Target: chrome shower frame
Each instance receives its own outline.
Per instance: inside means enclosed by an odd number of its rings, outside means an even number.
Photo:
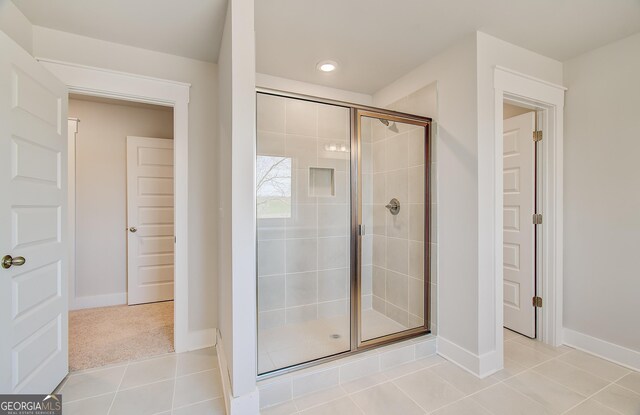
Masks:
[[[343,107],[350,109],[350,140],[351,144],[350,183],[350,202],[351,206],[350,233],[350,350],[264,373],[256,375],[258,380],[264,379],[299,370],[363,352],[381,346],[429,334],[431,317],[430,313],[431,249],[430,236],[431,192],[431,118],[368,106],[265,88],[256,88],[256,99],[259,94],[269,95]],[[361,159],[361,120],[363,116],[375,118],[389,122],[398,122],[425,127],[425,170],[424,265],[424,325],[368,340],[362,339],[361,331],[362,325],[361,311],[362,301],[361,271],[362,263],[362,192],[360,187],[362,182]]]

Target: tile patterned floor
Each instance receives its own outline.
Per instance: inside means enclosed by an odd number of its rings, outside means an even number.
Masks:
[[[337,317],[319,319],[268,329],[259,330],[259,335],[258,345],[259,349],[258,360],[258,367],[259,373],[265,373],[277,369],[313,360],[321,357],[328,356],[350,350],[350,318],[346,315]],[[406,330],[407,328],[375,310],[370,309],[364,311],[362,316],[363,338],[370,339]],[[339,338],[333,338],[336,334]]]
[[[552,348],[509,331],[505,329],[505,369],[485,379],[479,379],[439,356],[433,356],[365,378],[263,410],[261,415],[353,415],[426,414],[449,415],[543,415],[547,414],[588,415],[640,415],[640,374],[583,352],[566,347]]]
[[[68,415],[218,415],[225,413],[220,376],[215,349],[209,348],[196,351],[178,354],[168,354],[155,357],[71,373],[60,386],[59,392],[63,397],[63,414]]]
[[[489,378],[480,380],[439,356],[433,356],[344,384],[339,387],[304,396],[288,403],[263,410],[261,415],[358,415],[422,414],[459,415],[565,414],[570,415],[640,415],[640,374],[591,355],[567,347],[551,348],[505,330],[505,369]],[[171,354],[69,374],[61,386],[64,415],[220,415],[225,413],[219,372],[214,348],[179,354]]]

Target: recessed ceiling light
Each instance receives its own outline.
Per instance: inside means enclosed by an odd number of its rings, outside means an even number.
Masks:
[[[319,71],[326,72],[331,72],[337,69],[338,64],[334,61],[326,60],[327,61],[322,61],[317,64],[317,68]]]

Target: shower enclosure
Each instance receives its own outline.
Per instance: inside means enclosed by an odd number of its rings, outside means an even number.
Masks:
[[[256,174],[258,325],[258,375],[265,375],[305,366],[386,343],[429,332],[429,159],[430,119],[391,111],[262,90],[257,93],[257,145]]]

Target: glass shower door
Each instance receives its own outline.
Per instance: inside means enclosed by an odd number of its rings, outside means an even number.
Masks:
[[[258,373],[263,374],[351,350],[351,317],[350,262],[351,208],[350,197],[351,131],[350,108],[263,93],[257,93],[257,148],[256,171],[258,290]]]
[[[429,287],[427,270],[429,241],[427,232],[429,213],[428,187],[428,123],[412,119],[375,112],[359,110],[357,116],[361,150],[360,182],[361,186],[360,216],[365,228],[360,237],[360,322],[359,345],[376,343],[426,330],[428,320],[426,302]]]

